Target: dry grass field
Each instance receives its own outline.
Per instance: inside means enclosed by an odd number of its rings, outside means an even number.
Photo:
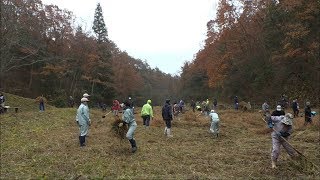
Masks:
[[[160,107],[155,107],[155,119],[151,123],[150,129],[143,129],[142,120],[137,113],[136,118],[138,125],[135,136],[137,141],[138,151],[134,154],[130,154],[130,146],[128,140],[121,140],[114,136],[110,130],[113,119],[111,114],[104,118],[100,118],[104,113],[98,110],[90,110],[92,122],[86,147],[80,148],[78,142],[78,128],[75,122],[76,108],[66,108],[62,109],[52,108],[44,112],[40,112],[32,110],[16,113],[10,112],[4,115],[0,115],[1,131],[1,179],[148,179],[276,179],[280,178],[291,179],[319,179],[319,170],[308,161],[312,161],[316,166],[320,167],[319,124],[315,123],[304,128],[303,123],[304,119],[300,117],[294,120],[294,132],[290,140],[293,146],[303,153],[309,160],[293,160],[282,150],[277,169],[271,169],[270,157],[271,141],[270,132],[258,112],[237,112],[233,110],[222,110],[218,112],[221,119],[221,134],[220,138],[215,138],[208,132],[209,126],[209,119],[202,115],[188,111],[173,120],[173,138],[166,138],[163,134],[164,124],[160,116]],[[319,115],[313,119],[319,123]]]

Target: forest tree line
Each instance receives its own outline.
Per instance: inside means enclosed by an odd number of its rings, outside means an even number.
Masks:
[[[310,99],[315,104],[319,103],[320,70],[319,61],[320,14],[319,16],[320,1],[312,0],[220,0],[218,6],[216,18],[207,23],[207,38],[204,46],[196,55],[193,61],[185,63],[182,70],[181,79],[181,85],[184,90],[183,95],[191,98],[200,99],[204,99],[208,97],[216,97],[221,100],[231,102],[234,96],[238,96],[242,100],[249,101],[262,102],[265,100],[275,102],[284,94],[291,99],[297,98],[302,102]]]
[[[141,105],[147,101],[147,99],[152,99],[154,104],[162,104],[167,97],[174,97],[177,87],[178,77],[167,74],[161,71],[157,68],[151,68],[148,63],[139,59],[135,59],[125,52],[120,50],[114,42],[108,38],[108,33],[106,25],[103,19],[101,4],[98,4],[95,12],[92,16],[94,19],[93,32],[85,32],[80,25],[76,25],[74,15],[69,11],[54,5],[45,5],[39,0],[3,0],[1,3],[1,46],[0,87],[0,91],[8,92],[26,97],[34,98],[43,94],[54,105],[61,107],[66,106],[67,98],[72,95],[78,101],[85,92],[90,93],[93,103],[102,102],[111,104],[113,99],[119,99],[121,102],[131,96],[137,104]]]
[[[84,31],[80,25],[76,24],[74,15],[69,11],[54,5],[45,5],[39,0],[2,0],[1,7],[0,90],[27,97],[33,98],[43,94],[54,105],[63,107],[70,95],[76,98],[80,98],[84,92],[91,94],[94,102],[100,101],[110,104],[113,99],[124,100],[131,95],[138,105],[142,105],[148,99],[152,99],[154,105],[162,104],[166,98],[174,100],[184,99],[188,103],[191,99],[199,101],[216,98],[220,101],[231,102],[234,96],[238,96],[240,100],[260,102],[265,100],[277,101],[283,93],[292,98],[314,100],[319,98],[320,91],[319,40],[320,17],[319,12],[319,0],[219,0],[216,18],[207,22],[207,38],[202,49],[195,54],[194,59],[182,65],[180,76],[174,76],[150,67],[147,62],[132,57],[124,51],[120,50],[117,46],[108,36],[107,26],[104,22],[101,8],[99,4],[94,15],[93,33]]]

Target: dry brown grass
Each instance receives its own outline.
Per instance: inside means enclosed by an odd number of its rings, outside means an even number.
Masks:
[[[209,132],[209,118],[202,116],[198,116],[189,110],[173,121],[173,138],[166,138],[163,134],[164,123],[161,118],[160,107],[155,107],[155,117],[151,124],[150,129],[143,129],[140,114],[135,114],[138,125],[135,135],[137,141],[138,151],[134,154],[130,154],[130,145],[128,141],[122,141],[113,135],[111,129],[114,119],[111,114],[105,118],[101,118],[102,112],[94,110],[90,110],[92,122],[86,148],[80,148],[78,141],[78,128],[74,120],[77,109],[52,109],[43,113],[37,112],[22,112],[13,116],[9,114],[1,115],[1,170],[0,179],[21,179],[37,178],[52,179],[56,178],[105,179],[247,179],[257,178],[262,179],[276,179],[280,178],[291,179],[314,179],[319,177],[319,171],[303,159],[299,160],[291,160],[284,151],[281,152],[278,169],[270,169],[270,159],[271,139],[267,127],[258,112],[237,112],[233,110],[218,110],[221,120],[221,134],[220,138],[213,138]],[[319,126],[311,125],[304,127],[302,118],[297,118],[294,125],[295,129],[290,142],[313,162],[319,166],[320,151],[319,142]]]

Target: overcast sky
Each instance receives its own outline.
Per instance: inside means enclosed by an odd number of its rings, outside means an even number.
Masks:
[[[147,61],[152,68],[158,67],[163,72],[174,74],[178,74],[184,62],[192,60],[194,56],[202,46],[206,36],[206,23],[210,20],[214,18],[217,6],[217,0],[41,0],[45,4],[52,4],[57,5],[61,8],[71,10],[77,18],[77,23],[80,23],[86,31],[91,31],[92,24],[94,17],[94,13],[97,3],[100,2],[103,12],[104,18],[108,32],[108,37],[117,44],[120,49],[127,52],[132,57]]]

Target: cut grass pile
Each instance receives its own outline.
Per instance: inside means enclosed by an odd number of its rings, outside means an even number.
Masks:
[[[221,179],[240,178],[244,179],[257,178],[269,179],[278,178],[299,178],[314,179],[319,177],[319,171],[308,163],[298,160],[291,160],[282,148],[277,170],[271,169],[270,155],[271,145],[270,133],[258,112],[237,112],[233,110],[224,110],[218,111],[221,120],[220,129],[221,133],[219,138],[214,138],[209,132],[209,119],[203,115],[199,116],[191,111],[179,115],[173,122],[172,128],[173,138],[166,138],[163,133],[164,125],[161,116],[160,107],[155,107],[155,118],[151,122],[151,129],[143,129],[142,118],[136,113],[136,119],[138,126],[135,136],[137,142],[138,150],[135,154],[130,153],[130,143],[126,140],[122,140],[114,136],[110,130],[115,118],[110,114],[105,118],[100,117],[105,113],[95,110],[90,110],[92,122],[86,147],[80,149],[78,139],[78,128],[75,122],[76,109],[69,108],[61,109],[53,108],[41,113],[37,110],[23,111],[16,114],[10,113],[0,116],[1,130],[1,170],[0,179],[51,178],[76,178],[139,179]],[[315,124],[303,127],[303,117],[295,119],[294,126],[295,130],[290,142],[319,167],[320,150],[319,143],[319,126]]]

